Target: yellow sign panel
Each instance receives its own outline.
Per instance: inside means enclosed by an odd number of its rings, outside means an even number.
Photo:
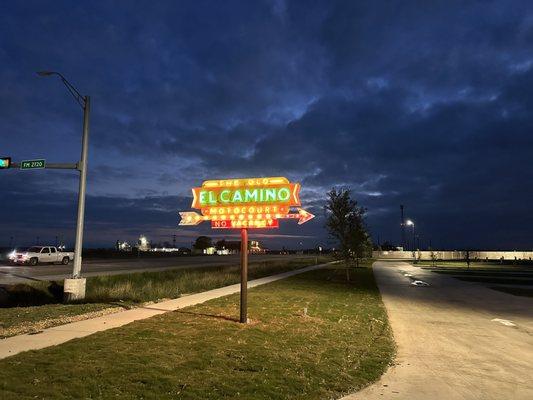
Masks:
[[[201,210],[201,215],[195,212],[180,212],[182,219],[179,225],[196,225],[205,220],[211,220],[213,228],[222,229],[253,228],[279,228],[278,220],[282,218],[297,218],[300,225],[315,216],[301,209],[296,213],[290,213],[290,207],[300,207],[300,183],[291,183],[286,177],[268,177],[266,178],[246,178],[203,181],[201,187],[192,188],[193,196],[192,208]]]

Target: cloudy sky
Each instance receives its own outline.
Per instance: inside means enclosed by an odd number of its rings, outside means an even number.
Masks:
[[[37,77],[35,70],[60,70],[83,94],[91,95],[92,104],[86,232],[88,246],[111,246],[116,239],[134,240],[142,232],[155,241],[169,241],[175,233],[180,244],[188,244],[207,228],[177,228],[178,211],[190,208],[191,190],[205,179],[256,176],[284,176],[303,184],[302,201],[318,217],[301,227],[285,222],[279,231],[253,233],[271,247],[327,245],[322,208],[326,191],[334,186],[350,187],[359,203],[369,209],[367,221],[375,240],[399,242],[399,205],[404,203],[407,216],[415,220],[422,244],[442,248],[533,249],[533,167],[533,6],[530,1],[262,1],[3,1],[0,10],[0,156],[12,156],[15,161],[41,157],[50,162],[72,162],[79,159],[82,111],[58,79]],[[76,212],[77,173],[73,172],[9,170],[0,172],[0,246],[14,243],[53,242],[58,234],[72,244]]]

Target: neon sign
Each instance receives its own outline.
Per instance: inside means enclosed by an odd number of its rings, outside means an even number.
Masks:
[[[192,188],[193,198],[191,207],[200,210],[200,214],[196,212],[180,212],[181,220],[179,225],[196,225],[204,221],[211,221],[211,227],[215,229],[271,229],[279,227],[279,219],[298,219],[298,224],[302,224],[313,218],[314,215],[302,209],[299,196],[300,188],[300,183],[290,183],[288,179],[283,177],[270,177],[266,178],[256,178],[213,180],[204,181],[201,187]],[[296,212],[291,212],[291,208],[296,208]]]

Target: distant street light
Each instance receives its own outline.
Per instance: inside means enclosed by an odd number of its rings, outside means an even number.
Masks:
[[[406,223],[407,226],[412,226],[413,230],[413,239],[412,250],[415,251],[416,249],[416,244],[415,240],[416,236],[415,229],[415,223],[411,220],[407,220]]]
[[[59,77],[76,101],[83,108],[83,127],[82,142],[81,159],[77,164],[77,169],[80,173],[77,220],[75,250],[72,279],[81,279],[81,269],[83,242],[84,219],[85,203],[86,183],[88,150],[89,128],[90,100],[90,96],[82,96],[79,92],[61,73],[53,71],[38,71],[38,75],[44,77],[55,75]],[[72,299],[84,298],[85,288],[84,282],[78,281],[76,286],[77,288],[80,284],[84,287],[78,297],[76,292],[72,294]]]

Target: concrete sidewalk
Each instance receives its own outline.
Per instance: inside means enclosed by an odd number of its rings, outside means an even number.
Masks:
[[[16,336],[0,340],[0,360],[24,351],[40,349],[60,344],[76,338],[84,337],[94,333],[122,326],[138,320],[149,318],[156,315],[202,303],[209,300],[240,292],[240,284],[232,285],[167,301],[156,303],[151,305],[111,314],[92,319],[72,323],[46,329],[42,333]],[[248,288],[251,288],[324,267],[329,264],[320,264],[254,280],[248,282]]]
[[[374,272],[387,310],[397,346],[397,356],[394,364],[377,383],[347,397],[343,400],[402,399],[419,400],[480,399],[498,399],[529,400],[533,398],[533,299],[498,292],[474,283],[466,282],[415,267],[403,262],[375,262]],[[425,282],[430,286],[412,286],[414,280]]]

